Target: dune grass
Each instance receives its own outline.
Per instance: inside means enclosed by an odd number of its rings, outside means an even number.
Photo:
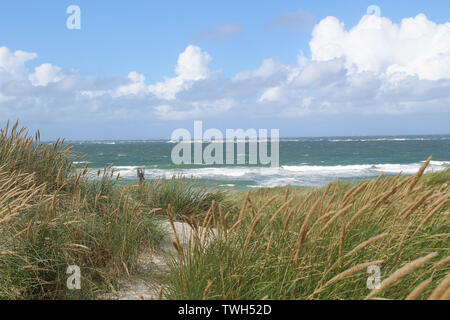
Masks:
[[[218,231],[207,237],[199,233],[188,250],[179,250],[179,261],[175,260],[170,265],[171,275],[167,291],[169,298],[176,299],[364,299],[368,298],[403,299],[421,299],[445,297],[444,293],[433,297],[433,293],[438,287],[448,296],[448,288],[444,282],[450,271],[449,257],[450,249],[449,205],[450,195],[448,183],[449,171],[422,176],[427,161],[417,175],[409,177],[400,176],[381,178],[361,182],[354,186],[348,184],[334,183],[320,189],[263,189],[249,192],[241,201],[239,215],[228,213],[216,206],[211,208],[202,223],[191,221],[196,231],[201,224],[215,227]],[[380,271],[379,283],[375,278],[369,279],[369,272],[377,271],[377,266]],[[377,291],[377,283],[381,286]]]
[[[189,178],[182,176],[174,176],[169,179],[163,178],[146,182],[140,185],[130,187],[130,192],[134,198],[148,208],[148,210],[154,210],[165,216],[165,212],[170,204],[174,217],[180,220],[184,216],[188,216],[192,218],[200,218],[207,212],[210,207],[212,202],[219,203],[224,207],[231,210],[232,206],[232,202],[227,191],[214,186],[199,182],[197,179]]]
[[[146,246],[156,245],[162,234],[153,214],[149,213],[122,188],[116,186],[116,178],[108,168],[99,173],[99,179],[91,180],[86,178],[87,168],[80,170],[73,169],[71,147],[63,142],[57,142],[50,146],[40,144],[38,133],[34,139],[16,124],[9,131],[8,126],[1,131],[0,146],[0,299],[50,299],[93,298],[112,291],[117,285],[117,279],[136,269],[138,256]],[[82,290],[68,290],[66,286],[67,275],[66,270],[69,265],[78,265],[81,270]]]
[[[8,123],[0,132],[0,299],[60,299],[113,297],[112,293],[118,288],[118,281],[138,270],[138,258],[146,249],[157,246],[164,234],[159,222],[170,203],[176,217],[185,216],[198,217],[206,212],[212,201],[228,206],[225,191],[203,185],[194,180],[178,177],[168,180],[162,179],[139,185],[117,184],[118,178],[111,167],[99,170],[96,177],[91,176],[88,166],[77,168],[73,161],[80,158],[72,152],[71,145],[59,140],[52,144],[44,144],[40,142],[39,132],[32,138],[24,128],[19,128],[18,123],[10,127]],[[75,264],[81,268],[81,290],[68,290],[66,283],[68,276],[67,267]]]
[[[33,138],[27,131],[25,127],[20,128],[17,121],[11,128],[8,121],[5,127],[0,129],[0,165],[4,171],[34,174],[35,183],[42,184],[46,183],[49,190],[53,190],[61,185],[62,180],[71,173],[73,168],[72,163],[69,159],[74,156],[70,144],[65,144],[64,140],[59,139],[52,144],[43,145],[40,141],[40,135],[39,130]]]
[[[169,218],[188,222],[197,233],[188,249],[174,243],[180,255],[170,265],[171,272],[164,293],[171,299],[363,299],[367,298],[410,299],[442,298],[449,297],[450,243],[449,210],[449,170],[439,173],[423,175],[427,162],[415,176],[380,177],[353,185],[349,183],[334,183],[322,188],[280,188],[253,190],[245,194],[229,194],[222,190],[181,177],[151,181],[138,185],[119,185],[111,167],[100,170],[94,179],[88,175],[88,167],[76,168],[70,144],[60,141],[47,145],[39,142],[39,132],[33,138],[17,124],[0,129],[0,299],[96,299],[113,296],[119,279],[138,270],[138,258],[145,249],[156,246],[163,235],[159,222],[170,212]],[[72,264],[81,268],[81,290],[70,290],[66,287],[67,269]],[[380,267],[381,277],[378,289],[367,289],[368,270],[375,270]]]

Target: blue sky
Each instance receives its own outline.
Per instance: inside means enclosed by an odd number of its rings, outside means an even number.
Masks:
[[[230,128],[281,128],[281,136],[306,136],[449,133],[450,44],[449,1],[244,1],[41,1],[3,0],[0,5],[0,59],[0,122],[17,118],[32,129],[40,129],[44,137],[52,139],[62,135],[71,139],[109,139],[168,138],[173,129],[181,127],[191,128],[195,119],[204,120],[207,127]],[[73,3],[81,8],[81,30],[66,29],[66,8]],[[382,17],[368,16],[366,10],[371,5],[379,6]],[[25,57],[13,54],[19,50],[28,53]],[[373,43],[367,45],[367,35],[373,36]]]

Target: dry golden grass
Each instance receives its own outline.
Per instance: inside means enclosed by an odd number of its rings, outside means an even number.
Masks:
[[[34,138],[29,136],[24,128],[19,128],[17,123],[10,128],[9,124],[0,131],[0,299],[51,299],[74,298],[94,298],[103,293],[110,291],[118,276],[135,268],[138,255],[144,246],[154,244],[161,234],[156,225],[154,218],[141,210],[141,204],[131,199],[127,188],[118,188],[114,186],[115,181],[112,170],[105,168],[102,175],[93,181],[87,179],[88,167],[78,170],[71,164],[74,159],[70,146],[59,140],[50,145],[40,143],[38,132]],[[76,264],[82,269],[82,290],[68,290],[66,286],[66,267]]]
[[[432,293],[429,297],[428,300],[437,300],[442,298],[450,288],[450,274],[448,274],[439,284]]]
[[[226,299],[414,299],[422,298],[449,299],[449,270],[450,232],[449,228],[450,170],[435,174],[423,175],[431,157],[414,176],[379,177],[353,186],[343,183],[331,183],[324,188],[314,189],[281,188],[250,191],[234,202],[224,193],[191,187],[184,179],[160,180],[139,186],[116,187],[113,169],[106,167],[95,181],[87,180],[88,166],[77,170],[72,164],[73,154],[70,146],[60,140],[48,146],[39,142],[39,132],[32,138],[16,125],[0,129],[0,299],[21,299],[92,298],[111,289],[118,275],[133,273],[142,249],[157,242],[159,232],[154,219],[155,212],[166,212],[175,232],[174,219],[182,219],[194,228],[194,239],[188,247],[183,247],[177,234],[174,243],[180,260],[171,267],[170,283],[164,289],[164,295],[170,298],[197,299],[221,298]],[[65,286],[67,265],[81,265],[84,285],[81,293],[69,292]],[[378,265],[382,271],[381,287],[370,292],[366,285],[367,267]],[[193,193],[199,201],[191,201]]]
[[[432,278],[431,278],[424,281],[417,286],[405,299],[406,300],[416,300],[429,285],[432,281]]]
[[[424,257],[415,260],[407,264],[392,274],[386,279],[382,281],[380,287],[372,291],[366,298],[367,299],[371,298],[379,293],[383,290],[399,281],[406,276],[413,272],[427,262],[433,258],[437,256],[437,252],[433,252]]]
[[[235,204],[240,207],[237,215],[230,215],[225,225],[219,219],[214,226],[227,231],[227,237],[212,237],[208,246],[193,244],[189,256],[183,255],[183,268],[179,264],[171,266],[172,271],[169,294],[173,298],[203,299],[207,298],[244,299],[414,299],[430,296],[441,298],[447,295],[448,287],[444,279],[448,271],[448,255],[450,251],[450,232],[448,222],[449,194],[447,170],[438,174],[424,175],[430,157],[415,176],[380,177],[353,186],[334,182],[321,189],[308,189],[284,188],[250,191]],[[366,269],[377,264],[381,270],[381,286],[371,291],[366,286],[367,277]],[[202,225],[210,228],[208,220]],[[208,275],[209,282],[203,278]]]

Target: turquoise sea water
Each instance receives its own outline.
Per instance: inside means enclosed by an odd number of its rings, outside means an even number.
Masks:
[[[193,177],[223,186],[238,189],[249,187],[270,187],[290,184],[298,186],[322,186],[333,180],[354,180],[379,176],[381,171],[388,175],[394,175],[401,171],[405,174],[414,174],[431,154],[433,159],[427,172],[443,170],[450,164],[450,135],[443,136],[400,136],[366,137],[286,138],[279,140],[280,166],[275,168],[269,166],[255,165],[174,165],[171,160],[171,151],[176,144],[172,141],[77,141],[73,142],[75,152],[80,155],[86,154],[86,158],[78,162],[81,167],[87,161],[92,172],[112,164],[124,181],[136,180],[136,171],[138,167],[146,167],[146,179],[155,179],[163,176],[170,177],[181,174],[187,177]]]

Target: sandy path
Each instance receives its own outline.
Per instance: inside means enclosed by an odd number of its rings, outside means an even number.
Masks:
[[[125,279],[120,282],[120,289],[117,293],[119,300],[138,300],[157,299],[162,284],[164,286],[165,280],[168,276],[169,270],[167,263],[170,259],[176,258],[177,253],[171,242],[175,240],[175,235],[169,221],[164,221],[161,225],[167,234],[161,243],[159,249],[156,251],[145,253],[141,256],[139,267],[143,274],[149,274],[152,279],[139,278],[139,276]],[[180,222],[173,222],[182,247],[186,248],[190,241],[194,236],[194,232],[190,226],[186,223]]]

